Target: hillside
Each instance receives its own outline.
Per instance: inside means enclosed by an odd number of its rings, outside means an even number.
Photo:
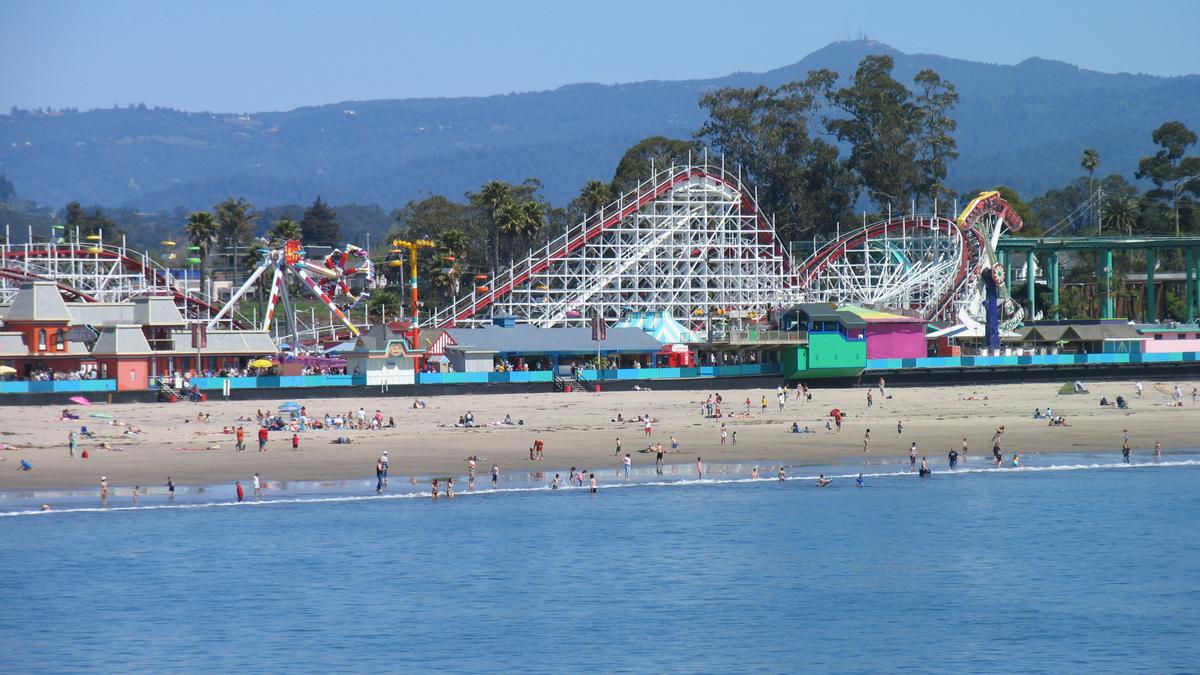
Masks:
[[[704,121],[696,102],[703,92],[726,86],[778,85],[821,67],[848,75],[865,54],[886,52],[896,57],[896,77],[907,82],[921,68],[931,68],[956,85],[962,98],[956,113],[961,156],[951,169],[950,183],[962,189],[1005,183],[1025,194],[1037,194],[1079,176],[1078,158],[1083,147],[1097,147],[1102,158],[1101,171],[1131,174],[1139,157],[1150,153],[1150,132],[1164,120],[1177,119],[1200,131],[1200,76],[1169,78],[1088,71],[1064,63],[1032,58],[1014,66],[977,63],[932,55],[904,54],[875,41],[851,41],[831,44],[794,64],[764,73],[739,73],[708,80],[643,82],[617,85],[575,84],[553,90],[476,98],[419,99],[346,102],[289,111],[235,115],[138,108],[105,109],[83,112],[0,115],[0,171],[11,179],[21,197],[57,206],[69,201],[150,209],[207,207],[229,195],[245,196],[257,204],[307,203],[318,193],[331,203],[378,203],[390,208],[431,192],[456,197],[490,179],[517,181],[532,176],[542,178],[549,199],[563,204],[590,178],[608,178],[625,149],[647,136],[689,137]]]

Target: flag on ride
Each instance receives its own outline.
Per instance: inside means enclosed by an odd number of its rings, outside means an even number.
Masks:
[[[597,341],[602,341],[606,340],[607,334],[607,326],[605,321],[601,317],[597,316],[591,319],[592,336],[592,340]]]

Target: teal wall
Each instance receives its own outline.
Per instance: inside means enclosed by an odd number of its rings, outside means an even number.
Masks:
[[[905,359],[869,359],[866,370],[930,369],[947,368],[992,367],[1098,365],[1124,365],[1144,363],[1200,362],[1200,352],[1168,353],[1134,353],[1068,354],[1017,356],[992,356],[940,357]]]
[[[11,393],[17,394],[36,393],[71,393],[104,392],[116,391],[116,380],[63,380],[61,381],[10,381],[0,382],[0,394]]]

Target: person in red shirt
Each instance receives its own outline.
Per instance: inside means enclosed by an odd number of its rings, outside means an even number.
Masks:
[[[292,446],[293,450],[298,450],[299,440],[298,434],[294,433],[292,439]]]
[[[258,433],[259,451],[264,452],[266,451],[265,447],[268,439],[268,430],[264,427],[259,429]]]
[[[238,502],[244,502],[244,489],[240,481],[236,481],[236,494]]]

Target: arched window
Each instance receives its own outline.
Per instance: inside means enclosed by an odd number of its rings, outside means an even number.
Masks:
[[[65,352],[66,348],[65,331],[61,330],[55,331],[55,350],[61,352]]]
[[[37,347],[38,351],[46,351],[47,347],[47,333],[45,329],[38,329]]]

